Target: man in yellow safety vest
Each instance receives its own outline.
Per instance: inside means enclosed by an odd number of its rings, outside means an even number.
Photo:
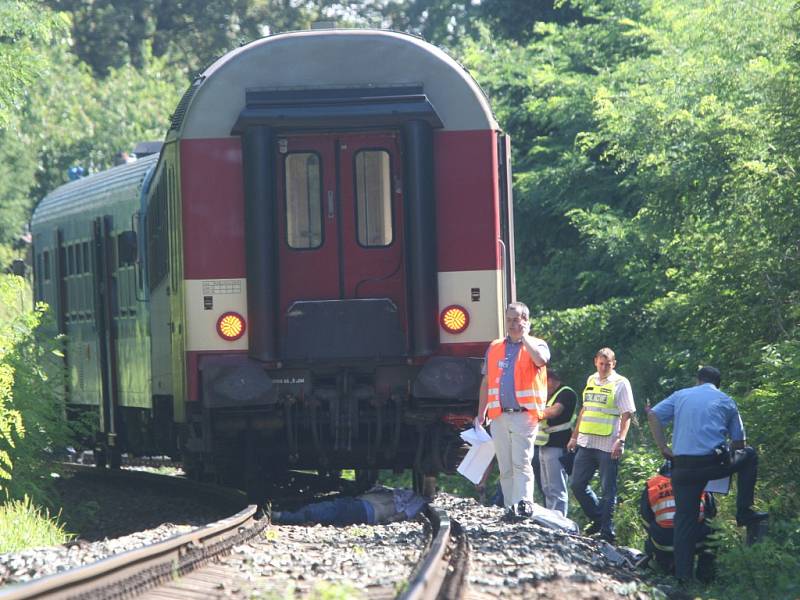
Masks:
[[[595,354],[594,363],[597,371],[588,378],[583,394],[583,405],[577,421],[577,425],[567,446],[568,451],[577,451],[572,472],[571,489],[586,515],[591,522],[585,533],[589,535],[599,532],[602,539],[612,543],[615,539],[613,516],[616,501],[618,464],[623,452],[631,418],[635,411],[634,400],[629,380],[615,372],[616,361],[614,352],[609,348],[602,348]],[[603,498],[599,500],[589,484],[594,475],[599,470]]]
[[[535,442],[534,469],[540,489],[545,500],[545,507],[566,517],[568,509],[567,473],[560,459],[566,454],[566,446],[571,437],[571,432],[575,422],[575,410],[577,402],[577,395],[573,389],[563,384],[560,375],[548,364],[547,383],[549,398],[543,415],[545,420],[540,422],[539,429]]]

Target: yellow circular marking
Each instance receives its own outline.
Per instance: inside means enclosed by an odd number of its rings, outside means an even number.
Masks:
[[[442,321],[448,331],[460,331],[465,327],[467,320],[466,314],[463,310],[456,308],[449,308],[442,317]]]
[[[228,338],[235,338],[241,334],[243,329],[243,323],[241,319],[234,315],[227,315],[222,318],[219,324],[219,330],[223,337]]]

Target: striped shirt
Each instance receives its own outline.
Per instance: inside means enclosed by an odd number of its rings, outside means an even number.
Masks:
[[[598,373],[594,373],[587,380],[587,384],[591,382],[597,385],[601,385],[615,381],[615,401],[621,414],[626,412],[635,413],[635,406],[630,381],[612,370],[608,378],[600,379]],[[620,418],[615,418],[611,435],[603,436],[594,434],[578,433],[577,446],[600,450],[611,453],[613,443],[619,438]]]

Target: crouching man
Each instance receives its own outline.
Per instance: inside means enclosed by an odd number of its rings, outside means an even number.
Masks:
[[[674,574],[674,529],[675,501],[671,479],[671,461],[666,461],[657,474],[648,480],[641,495],[640,504],[640,514],[647,526],[648,538],[645,544],[645,553],[659,565],[667,573]],[[712,550],[706,543],[706,539],[713,531],[707,522],[716,515],[716,505],[713,495],[704,491],[699,498],[699,537],[695,547],[695,552],[698,556],[697,577],[702,581],[710,581],[714,574],[714,556]]]

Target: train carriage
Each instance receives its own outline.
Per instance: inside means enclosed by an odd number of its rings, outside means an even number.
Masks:
[[[88,242],[106,273],[85,273],[99,282],[81,333],[69,318],[60,322],[70,341],[66,359],[71,373],[91,362],[94,394],[73,394],[75,377],[70,378],[71,403],[99,407],[99,445],[121,451],[176,446],[193,475],[254,485],[288,468],[355,469],[369,481],[378,468],[413,468],[418,475],[452,469],[458,453],[458,428],[475,415],[481,358],[489,341],[503,333],[503,306],[514,297],[509,148],[479,87],[464,69],[442,51],[412,35],[372,30],[316,30],[265,37],[223,56],[195,80],[178,105],[159,155],[63,186],[42,200],[33,217],[37,290],[62,316],[73,304],[61,300],[67,275],[48,265],[73,245]],[[104,188],[127,180],[127,202],[116,203]],[[77,339],[97,346],[87,360]],[[135,261],[126,262],[134,237],[139,250]]]

